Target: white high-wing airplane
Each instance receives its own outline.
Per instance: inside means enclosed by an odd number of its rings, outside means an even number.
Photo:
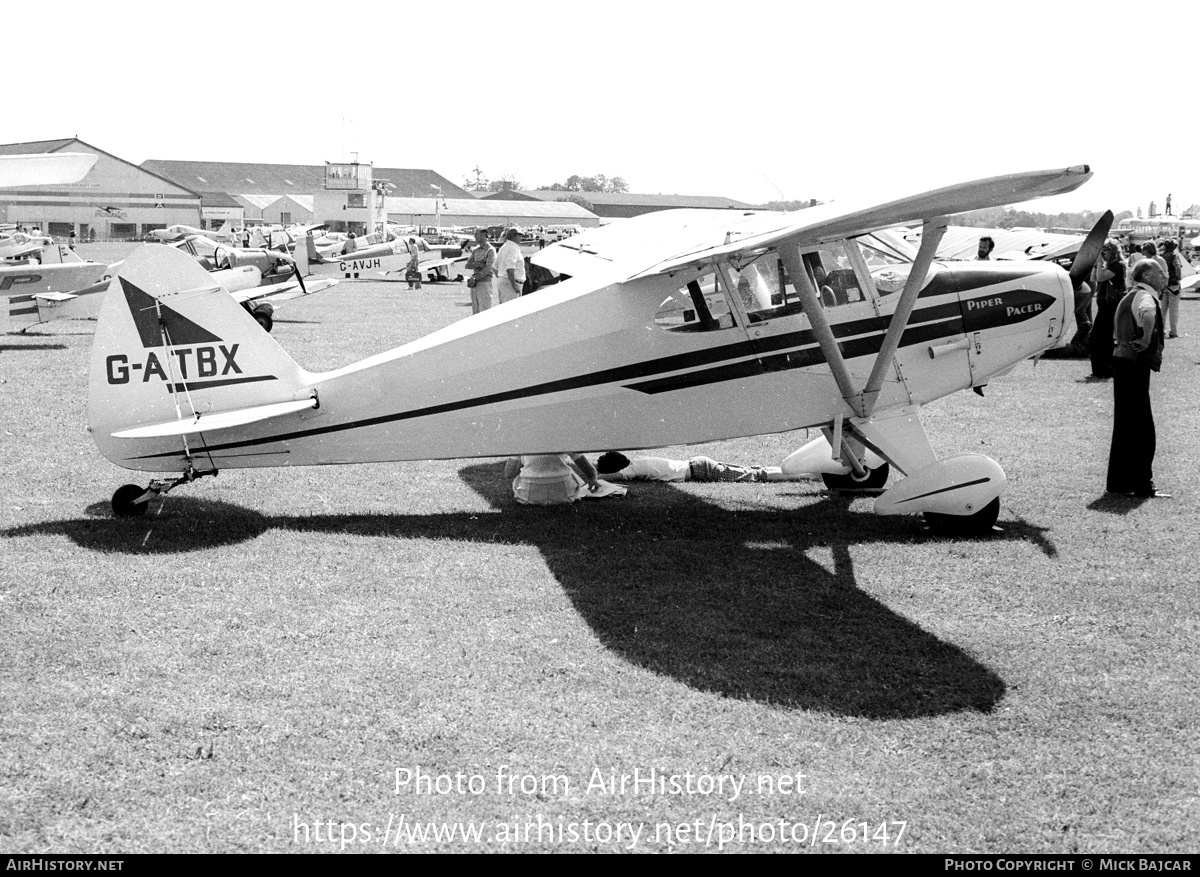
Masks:
[[[980,386],[1056,343],[1072,327],[1072,279],[1060,266],[1039,262],[934,264],[945,215],[1071,191],[1092,176],[1085,166],[988,178],[861,209],[830,204],[792,213],[656,212],[573,237],[543,250],[535,259],[570,279],[462,320],[411,343],[329,373],[306,372],[212,283],[193,261],[167,248],[149,247],[129,257],[104,300],[90,365],[89,423],[100,453],[121,467],[169,476],[116,490],[111,503],[117,516],[141,514],[150,499],[219,469],[500,456],[658,447],[816,427],[824,434],[787,458],[785,472],[823,471],[832,485],[883,486],[889,464],[904,475],[875,500],[877,514],[923,513],[931,525],[962,533],[991,529],[1006,478],[996,461],[972,452],[937,459],[919,419],[921,406],[957,390]],[[878,231],[916,220],[925,223],[921,247],[911,258]],[[1101,245],[1095,234],[1075,266],[1086,273]]]
[[[453,263],[467,259],[458,246],[431,246],[419,236],[411,235],[388,242],[378,243],[362,247],[349,254],[341,254],[341,246],[324,253],[317,249],[312,235],[306,235],[303,241],[298,242],[295,254],[297,269],[302,274],[353,280],[406,280],[419,286],[422,279],[427,277],[430,281],[449,280]],[[418,249],[418,265],[420,274],[410,277],[408,268],[411,262],[410,239],[416,242]]]

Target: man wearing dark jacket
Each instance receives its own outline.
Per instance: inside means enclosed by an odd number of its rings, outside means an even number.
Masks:
[[[1132,288],[1118,304],[1114,318],[1113,380],[1114,394],[1113,431],[1107,477],[1107,492],[1146,498],[1169,498],[1169,494],[1158,493],[1153,480],[1152,465],[1156,447],[1156,435],[1150,399],[1150,372],[1160,370],[1164,344],[1162,315],[1157,296],[1166,288],[1167,279],[1157,261],[1144,259],[1135,264],[1131,272]]]

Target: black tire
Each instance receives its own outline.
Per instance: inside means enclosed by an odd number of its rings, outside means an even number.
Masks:
[[[883,488],[890,473],[890,465],[885,461],[879,466],[873,469],[868,468],[866,473],[861,479],[855,477],[853,471],[844,475],[822,474],[822,478],[827,488],[831,490],[853,491],[860,490],[875,490]]]
[[[144,514],[148,508],[149,502],[134,502],[146,492],[146,488],[135,484],[126,484],[116,490],[112,497],[111,504],[113,513],[117,517],[134,517]]]
[[[255,311],[252,315],[262,328],[269,334],[272,330],[273,326],[273,319],[272,315],[263,311]]]
[[[923,517],[931,532],[937,535],[957,537],[986,535],[991,532],[998,518],[1000,503],[998,496],[979,511],[969,515],[953,515],[933,513],[924,513]]]

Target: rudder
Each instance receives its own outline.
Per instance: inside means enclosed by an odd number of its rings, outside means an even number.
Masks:
[[[89,379],[89,427],[103,455],[116,464],[147,471],[179,471],[184,459],[185,444],[178,438],[115,439],[113,432],[209,413],[292,400],[301,396],[312,380],[259,324],[187,254],[170,247],[146,247],[134,252],[110,284],[101,308],[93,346]]]

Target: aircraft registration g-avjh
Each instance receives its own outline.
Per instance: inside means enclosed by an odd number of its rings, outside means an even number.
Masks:
[[[412,235],[383,242],[372,243],[348,253],[341,252],[345,243],[323,250],[317,247],[311,234],[307,234],[297,244],[295,253],[297,270],[300,274],[351,280],[397,280],[420,284],[422,277],[434,282],[450,280],[453,263],[467,259],[458,246],[431,246],[421,237]],[[417,273],[410,272],[414,249],[418,260]]]
[[[963,532],[991,529],[1006,478],[997,462],[974,452],[937,459],[919,419],[921,407],[956,390],[976,388],[1058,342],[1072,328],[1073,278],[1058,265],[1036,262],[936,264],[933,259],[947,215],[1072,191],[1092,176],[1085,166],[988,178],[873,206],[824,205],[797,212],[663,211],[591,231],[546,248],[534,260],[570,278],[353,365],[320,374],[304,370],[184,254],[154,246],[132,255],[112,282],[102,308],[90,365],[89,428],[103,456],[121,467],[168,476],[116,490],[111,503],[117,516],[141,514],[153,497],[220,469],[501,456],[649,448],[813,428],[824,433],[784,461],[787,472],[822,472],[833,486],[883,486],[891,466],[904,476],[876,498],[877,514],[923,513],[932,526]],[[916,252],[882,230],[916,221],[925,226]],[[1071,272],[1087,274],[1106,230],[1096,229]]]

